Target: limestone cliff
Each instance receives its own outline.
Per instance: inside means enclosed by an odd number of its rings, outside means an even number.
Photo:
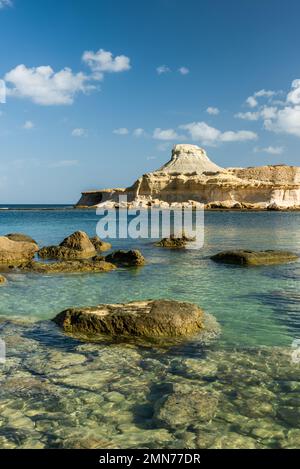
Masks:
[[[127,195],[129,204],[147,206],[154,204],[173,205],[187,203],[196,205],[205,204],[207,208],[253,208],[261,209],[300,208],[300,167],[281,165],[275,165],[245,168],[221,168],[211,161],[204,150],[195,145],[180,144],[174,146],[170,161],[154,172],[145,174],[141,177],[130,187],[126,189],[114,189],[85,192],[77,205],[82,206],[93,206],[105,203],[109,205],[117,203],[119,195]]]

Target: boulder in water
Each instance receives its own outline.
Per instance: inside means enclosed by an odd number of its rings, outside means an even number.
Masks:
[[[61,242],[59,246],[53,246],[43,247],[39,252],[39,257],[46,259],[71,259],[90,258],[96,255],[96,250],[93,244],[86,233],[82,231],[76,231]]]
[[[131,336],[155,338],[156,337],[178,337],[187,336],[206,331],[205,313],[196,305],[191,303],[168,300],[147,300],[143,301],[137,301],[124,304],[101,304],[96,306],[81,308],[72,308],[62,311],[52,320],[67,332],[75,332],[91,334],[105,334],[113,336]]]
[[[294,261],[298,259],[298,256],[294,253],[287,251],[267,250],[263,251],[241,250],[234,250],[232,251],[224,251],[212,256],[211,258],[213,261],[228,264],[234,264],[248,266],[266,265],[273,264],[279,264]]]
[[[105,257],[105,260],[114,264],[118,266],[140,266],[144,265],[146,261],[144,257],[139,250],[132,250],[126,251],[122,250],[118,250],[109,255]]]
[[[29,242],[33,243],[37,245],[37,243],[34,239],[27,235],[22,233],[9,233],[4,236],[13,241],[22,242]]]
[[[102,252],[109,250],[112,247],[110,243],[102,240],[97,236],[93,236],[95,237],[91,237],[90,240],[97,252]]]
[[[22,262],[30,261],[34,256],[38,249],[37,245],[31,242],[15,241],[11,240],[4,236],[0,236],[0,265],[11,266],[15,266]]]

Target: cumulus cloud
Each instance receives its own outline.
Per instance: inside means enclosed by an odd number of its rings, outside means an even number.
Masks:
[[[290,92],[287,94],[286,101],[283,108],[269,108],[263,116],[264,120],[264,126],[267,130],[280,133],[284,133],[300,137],[300,79],[295,79],[292,83]]]
[[[130,69],[130,59],[123,55],[114,57],[111,52],[101,49],[97,52],[89,51],[85,51],[82,58],[92,71],[88,75],[82,72],[74,73],[71,68],[66,67],[56,73],[49,65],[28,68],[24,63],[17,66],[6,74],[4,78],[6,85],[6,89],[7,95],[22,98],[31,99],[34,103],[42,105],[68,105],[73,103],[76,94],[81,93],[87,93],[98,88],[95,83],[103,78],[104,73],[115,73],[124,71]]]
[[[292,88],[290,92],[288,93],[287,97],[287,101],[290,103],[295,105],[300,104],[300,79],[295,79],[292,83],[291,88]]]
[[[234,117],[237,118],[250,121],[256,121],[260,119],[260,118],[267,119],[273,118],[276,114],[277,110],[277,108],[272,106],[264,106],[259,109],[260,110],[254,111],[240,112],[235,114]]]
[[[163,65],[156,67],[156,70],[159,75],[164,74],[171,72],[171,70],[168,66],[164,65]]]
[[[217,107],[208,107],[206,110],[207,113],[211,115],[217,115],[221,112],[220,111]]]
[[[123,127],[122,128],[118,128],[113,130],[113,133],[117,135],[127,135],[129,134],[129,130],[127,128]]]
[[[171,140],[175,140],[183,137],[180,137],[174,129],[166,129],[156,128],[153,133],[153,137],[154,139],[166,141]]]
[[[181,75],[186,75],[190,73],[190,72],[189,68],[188,68],[184,66],[183,66],[179,68],[178,71]]]
[[[11,0],[0,0],[0,9],[2,9],[6,7],[12,7],[13,3]]]
[[[146,135],[146,133],[144,129],[142,128],[137,128],[133,130],[133,135],[136,137],[141,137],[145,135]]]
[[[258,98],[266,98],[270,101],[273,97],[281,93],[280,91],[276,91],[270,90],[260,89],[262,90],[257,91],[251,96],[250,96],[246,99],[246,103],[249,107],[253,108],[257,106],[258,106]]]
[[[33,129],[35,126],[33,122],[29,120],[27,120],[23,125],[23,129],[28,130]]]
[[[258,148],[260,147],[255,147],[254,150],[255,153],[259,153],[261,152],[270,154],[275,155],[279,155],[283,153],[284,149],[284,147],[280,146],[267,146],[269,147]]]
[[[72,136],[75,137],[82,137],[87,136],[87,132],[86,129],[82,128],[74,128],[71,133]]]
[[[272,131],[281,133],[285,133],[293,135],[300,137],[300,106],[296,106],[292,107],[286,106],[286,107],[278,111],[273,119],[265,119],[264,124],[265,129]]]
[[[249,96],[246,100],[247,105],[252,108],[256,107],[258,105],[258,101],[253,96]]]
[[[227,131],[223,132],[211,126],[204,122],[194,122],[180,126],[181,129],[187,130],[191,137],[195,141],[199,141],[203,144],[208,145],[216,145],[217,143],[228,142],[239,142],[253,140],[257,139],[257,134],[251,131],[244,130],[236,131]]]
[[[75,95],[80,92],[88,92],[95,87],[87,83],[89,79],[86,75],[81,72],[74,74],[70,68],[65,68],[55,73],[53,69],[49,66],[44,66],[28,68],[23,64],[17,66],[5,75],[5,80],[9,85],[7,88],[7,94],[14,97],[31,99],[34,103],[42,105],[53,105],[72,104],[74,100]]]
[[[255,121],[259,119],[260,115],[260,113],[258,112],[253,112],[250,111],[246,112],[240,112],[235,114],[234,117],[239,118],[244,120]]]
[[[124,55],[120,55],[115,57],[114,58],[112,53],[103,49],[99,49],[97,52],[89,51],[85,51],[83,54],[82,59],[91,69],[97,76],[100,80],[102,78],[104,73],[117,73],[129,70],[131,67],[130,62],[130,58]]]

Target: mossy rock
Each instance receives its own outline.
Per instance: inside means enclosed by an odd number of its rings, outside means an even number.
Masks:
[[[22,233],[9,233],[4,236],[13,241],[22,242],[28,242],[33,243],[37,245],[37,243],[34,239],[27,235]]]
[[[181,249],[185,248],[188,243],[196,240],[194,239],[196,238],[190,238],[184,235],[181,237],[171,236],[168,238],[163,238],[159,241],[154,243],[155,246],[160,247],[171,249]]]
[[[118,266],[123,266],[127,267],[134,266],[141,266],[145,264],[146,262],[144,257],[139,250],[131,250],[127,251],[121,250],[119,250],[112,253],[105,257],[105,260],[114,264]]]
[[[101,304],[96,306],[81,308],[73,308],[67,309],[58,314],[53,320],[57,324],[67,332],[93,334],[106,334],[112,336],[126,336],[147,337],[151,338],[160,337],[178,337],[187,336],[198,333],[205,330],[205,316],[203,311],[196,305],[191,303],[168,300],[146,300],[120,304]]]
[[[101,252],[107,251],[107,250],[111,249],[112,245],[108,242],[102,240],[97,236],[93,236],[95,237],[91,237],[90,240],[96,250],[96,251]]]
[[[18,266],[20,270],[27,272],[34,272],[43,274],[68,273],[72,273],[107,272],[115,269],[116,267],[114,264],[107,262],[101,256],[97,256],[91,259],[71,260],[63,260],[58,262],[44,263],[45,262],[32,261]]]
[[[263,251],[241,250],[234,250],[232,251],[224,251],[212,256],[211,259],[216,262],[228,264],[232,264],[248,266],[268,265],[273,264],[280,264],[295,261],[300,257],[294,253],[287,251],[267,250]]]

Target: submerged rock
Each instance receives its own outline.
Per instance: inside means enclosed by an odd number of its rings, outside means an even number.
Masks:
[[[0,276],[0,285],[5,284],[7,281],[5,277],[1,275]]]
[[[144,301],[138,301],[125,304],[101,304],[93,307],[77,308],[72,308],[62,311],[52,320],[67,332],[101,333],[116,336],[164,337],[176,337],[192,335],[206,330],[204,312],[196,305],[191,303],[168,300],[148,300]]]
[[[106,251],[112,248],[111,244],[100,239],[98,236],[93,236],[95,237],[91,237],[90,240],[97,252],[102,252]]]
[[[144,257],[139,250],[132,250],[126,251],[122,250],[118,250],[109,255],[105,257],[105,260],[119,266],[140,266],[145,264],[146,262]]]
[[[191,242],[195,240],[195,238],[190,238],[183,234],[184,235],[180,237],[172,236],[172,235],[168,238],[163,238],[159,241],[155,243],[155,246],[160,247],[174,249],[181,249],[186,247],[187,243]]]
[[[12,266],[16,265],[21,262],[26,262],[33,258],[38,249],[37,245],[31,242],[15,241],[3,236],[0,236],[0,265]]]
[[[217,411],[218,403],[218,398],[217,394],[198,388],[194,388],[186,392],[178,390],[164,397],[156,403],[154,416],[158,422],[162,423],[168,427],[175,429],[182,427],[190,426],[194,423],[204,422],[208,423],[213,419]]]
[[[27,235],[22,233],[9,233],[4,236],[13,241],[22,242],[28,242],[33,243],[37,245],[37,243],[34,239]]]
[[[107,262],[101,256],[97,256],[91,259],[70,260],[48,263],[33,261],[17,266],[20,270],[28,272],[45,273],[77,273],[100,272],[105,272],[113,270],[117,267],[111,263]]]
[[[300,258],[296,254],[288,251],[284,251],[268,250],[262,251],[240,250],[235,250],[231,251],[224,251],[212,256],[211,259],[216,262],[224,263],[228,264],[247,265],[258,265],[279,264],[294,261]]]
[[[59,246],[53,246],[43,247],[39,252],[39,257],[46,259],[73,259],[88,258],[92,257],[96,255],[96,250],[93,244],[88,236],[85,232],[81,231],[76,231],[62,241]]]

